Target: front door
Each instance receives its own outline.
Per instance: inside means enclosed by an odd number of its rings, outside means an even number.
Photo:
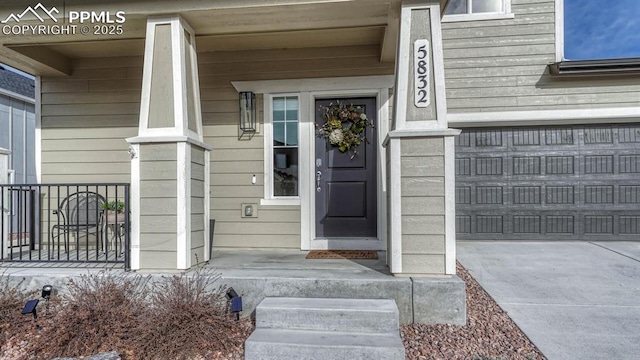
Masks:
[[[376,168],[377,140],[375,127],[377,123],[376,118],[377,110],[375,98],[357,98],[353,99],[329,99],[316,101],[316,125],[321,127],[325,123],[324,108],[338,104],[358,106],[373,125],[365,128],[366,137],[367,141],[362,143],[351,151],[341,152],[338,146],[332,145],[326,137],[320,135],[316,136],[315,153],[315,175],[316,213],[316,238],[338,240],[342,238],[346,239],[361,238],[377,238],[377,197]]]

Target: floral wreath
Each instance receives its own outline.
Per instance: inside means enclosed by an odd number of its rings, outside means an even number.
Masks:
[[[362,107],[358,106],[341,104],[339,102],[335,104],[331,103],[327,106],[320,106],[325,122],[321,125],[316,124],[318,136],[328,139],[330,144],[336,146],[343,153],[349,151],[352,155],[351,160],[358,154],[356,148],[363,142],[368,142],[365,131],[367,127],[374,127],[373,123],[369,121]]]

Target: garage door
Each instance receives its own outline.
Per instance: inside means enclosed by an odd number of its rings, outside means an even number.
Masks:
[[[640,124],[624,125],[545,127],[514,127],[466,129],[456,138],[456,228],[458,239],[477,240],[573,240],[640,240]]]

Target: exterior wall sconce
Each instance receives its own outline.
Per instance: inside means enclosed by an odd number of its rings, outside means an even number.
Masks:
[[[253,92],[239,92],[240,114],[240,129],[243,133],[248,132],[252,132],[253,134],[257,130],[255,95]]]

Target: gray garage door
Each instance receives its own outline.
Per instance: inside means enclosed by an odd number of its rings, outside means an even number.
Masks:
[[[456,227],[458,239],[481,240],[485,239],[558,240],[580,239],[587,240],[640,240],[640,124],[549,127],[529,127],[465,129],[456,141]]]

